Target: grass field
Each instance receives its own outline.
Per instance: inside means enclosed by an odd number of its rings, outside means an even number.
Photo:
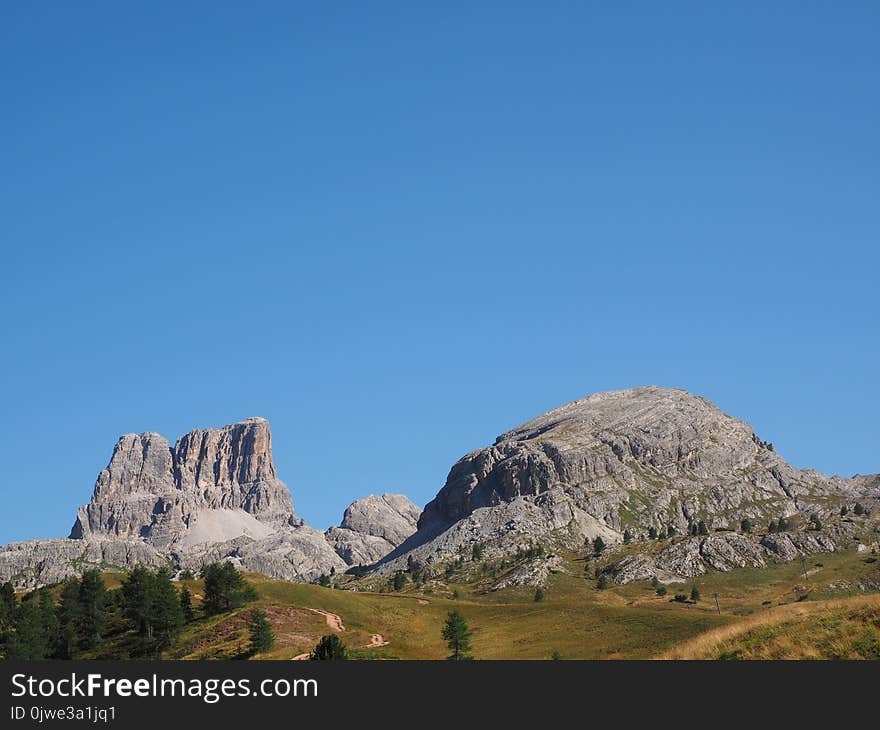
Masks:
[[[169,658],[226,658],[238,655],[247,643],[247,612],[252,606],[266,610],[276,635],[276,647],[258,659],[290,659],[311,650],[322,635],[336,631],[356,657],[380,659],[443,659],[448,652],[439,632],[451,609],[460,609],[473,631],[473,655],[479,659],[547,659],[556,654],[564,659],[684,658],[726,658],[872,657],[872,631],[876,631],[880,595],[867,595],[880,590],[880,563],[867,555],[850,552],[813,556],[805,565],[794,563],[705,575],[695,581],[703,599],[697,603],[674,601],[675,592],[689,593],[693,585],[669,586],[669,595],[662,597],[646,582],[599,590],[583,577],[583,561],[569,555],[565,572],[552,575],[542,602],[534,602],[534,589],[514,588],[488,593],[471,586],[432,582],[418,589],[410,584],[399,593],[361,592],[271,580],[257,575],[247,575],[258,591],[259,601],[234,613],[197,621],[189,625]],[[339,616],[345,630],[332,627],[319,611]],[[200,581],[187,582],[197,598],[201,591]]]

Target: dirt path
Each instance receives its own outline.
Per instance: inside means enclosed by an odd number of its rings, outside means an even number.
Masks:
[[[340,616],[334,613],[319,609],[309,608],[308,610],[324,616],[326,620],[327,625],[336,631],[341,632],[347,631]]]
[[[295,656],[291,658],[291,661],[301,661],[308,660],[310,656],[310,652],[305,652],[307,653],[300,654]]]
[[[363,648],[376,648],[386,646],[390,643],[380,634],[372,634],[371,637],[370,643],[364,646]]]

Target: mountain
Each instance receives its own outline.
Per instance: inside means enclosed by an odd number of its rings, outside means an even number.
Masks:
[[[195,430],[180,438],[172,449],[164,437],[157,433],[125,434],[116,444],[109,464],[98,476],[91,502],[79,510],[70,538],[103,537],[140,539],[160,549],[172,545],[185,546],[234,538],[240,535],[261,538],[287,526],[296,527],[303,524],[295,514],[289,489],[277,476],[271,449],[271,434],[268,421],[261,418],[251,418],[219,429]]]
[[[492,445],[467,454],[453,466],[444,486],[422,512],[416,533],[383,560],[382,570],[394,570],[413,560],[428,564],[459,553],[476,542],[486,543],[490,554],[505,554],[533,541],[576,549],[598,536],[611,546],[622,543],[626,531],[635,541],[653,532],[688,536],[703,522],[707,533],[670,545],[658,554],[653,543],[612,568],[613,578],[621,582],[658,575],[685,576],[745,565],[760,565],[770,559],[792,559],[803,552],[830,550],[852,538],[846,522],[831,519],[843,506],[859,500],[872,509],[877,506],[880,478],[858,476],[847,479],[792,467],[745,422],[727,415],[709,401],[682,390],[652,386],[595,394],[552,410],[500,435]],[[757,536],[738,534],[743,518],[762,526],[782,516],[801,522],[814,512],[830,524],[823,531]]]
[[[68,539],[28,541],[0,547],[0,581],[12,580],[18,587],[32,587],[56,582],[89,567],[124,570],[138,564],[196,570],[209,561],[228,560],[244,569],[287,580],[310,581],[330,572],[343,572],[361,559],[373,563],[413,532],[419,510],[403,496],[393,495],[357,501],[347,510],[342,532],[330,542],[323,533],[306,525],[295,513],[289,489],[276,475],[269,422],[262,418],[251,418],[221,428],[194,430],[180,438],[173,447],[158,433],[126,434],[119,438],[107,467],[99,473],[90,502],[79,509]]]
[[[405,496],[387,493],[380,496],[370,495],[354,502],[346,509],[340,526],[327,529],[325,536],[341,558],[349,565],[370,565],[378,561],[402,543],[415,532],[421,510]]]

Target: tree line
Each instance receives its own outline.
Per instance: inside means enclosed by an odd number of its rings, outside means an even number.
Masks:
[[[201,572],[204,583],[204,594],[198,611],[194,608],[192,595],[185,584],[175,585],[169,570],[138,566],[124,576],[118,589],[109,590],[98,570],[87,570],[79,577],[73,577],[58,586],[38,588],[18,597],[11,583],[0,585],[0,656],[7,659],[156,658],[175,645],[185,625],[198,619],[232,611],[257,598],[256,592],[230,562],[206,565]],[[250,613],[250,654],[269,650],[274,643],[274,635],[264,612],[256,610]],[[181,577],[195,577],[186,571]]]

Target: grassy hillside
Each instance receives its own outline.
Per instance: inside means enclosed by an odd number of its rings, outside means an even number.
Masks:
[[[168,658],[223,658],[235,656],[247,642],[246,615],[251,606],[266,610],[276,635],[275,649],[257,658],[288,660],[311,650],[321,636],[335,630],[357,657],[381,659],[443,659],[448,652],[439,634],[447,613],[458,607],[473,630],[473,655],[480,659],[548,659],[555,653],[566,659],[641,658],[715,658],[723,655],[744,658],[871,656],[869,629],[876,632],[880,596],[864,595],[880,590],[880,564],[870,556],[851,552],[816,556],[804,565],[798,563],[706,575],[695,582],[703,598],[697,603],[674,601],[675,592],[689,593],[693,585],[669,586],[669,595],[660,597],[648,582],[597,590],[594,581],[583,580],[583,561],[568,555],[564,572],[551,576],[542,602],[534,602],[534,589],[514,588],[485,593],[479,586],[432,581],[418,588],[410,584],[400,592],[354,591],[291,583],[248,575],[260,595],[257,602],[230,614],[200,620],[189,625]],[[201,591],[200,580],[187,582],[197,601]],[[333,624],[338,615],[344,630]]]

